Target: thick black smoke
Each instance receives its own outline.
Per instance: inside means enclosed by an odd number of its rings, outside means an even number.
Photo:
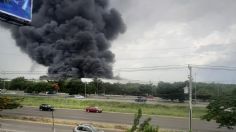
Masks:
[[[70,77],[70,76],[77,77],[100,77],[113,78],[112,65],[114,61],[114,54],[109,49],[111,45],[110,42],[114,39],[121,33],[125,32],[125,26],[119,13],[114,9],[109,9],[109,0],[34,0],[33,19],[32,26],[26,26],[17,28],[13,28],[12,33],[18,46],[34,60],[38,63],[49,67],[48,72],[50,76],[56,75]]]

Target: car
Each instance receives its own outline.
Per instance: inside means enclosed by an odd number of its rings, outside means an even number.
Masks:
[[[101,109],[97,107],[87,107],[86,110],[86,112],[101,113],[102,113],[102,109]]]
[[[81,125],[77,125],[73,130],[73,132],[103,132],[105,131],[97,130],[93,125],[87,124],[79,124]]]
[[[154,96],[150,95],[145,97],[148,99],[154,99]]]
[[[42,104],[39,106],[39,110],[44,111],[54,111],[55,110],[54,107],[48,104]]]
[[[47,90],[46,95],[55,95],[56,93],[56,91],[48,91]]]
[[[146,102],[147,101],[146,97],[138,96],[136,100],[135,98],[135,102]]]
[[[75,95],[74,98],[79,99],[85,99],[85,97],[81,95]]]

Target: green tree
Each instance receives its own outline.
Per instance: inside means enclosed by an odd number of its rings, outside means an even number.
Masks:
[[[142,116],[142,110],[140,109],[138,109],[138,113],[136,114],[135,115],[134,121],[131,129],[130,132],[135,132],[133,131],[137,130],[139,123],[140,119]]]
[[[207,107],[207,114],[202,117],[202,119],[207,120],[207,121],[216,120],[217,123],[219,123],[219,127],[226,127],[232,130],[233,126],[236,126],[236,94],[235,90],[232,95],[225,96],[221,96],[216,98],[211,101]]]
[[[100,94],[103,93],[102,88],[102,81],[100,79],[96,78],[94,78],[92,84],[93,88],[94,86],[93,90],[95,87],[96,94]]]
[[[10,90],[25,90],[26,86],[26,84],[27,80],[23,77],[19,77],[14,79],[13,79],[10,84]]]
[[[51,87],[53,87],[52,84],[51,84],[47,82],[38,82],[34,84],[34,89],[36,93],[44,92],[52,90],[55,90]]]
[[[152,93],[152,85],[146,85],[142,84],[138,86],[139,91],[139,95],[143,96],[147,95],[151,95]]]
[[[150,117],[144,120],[144,122],[140,124],[140,120],[142,116],[142,110],[140,109],[138,109],[138,113],[136,114],[135,115],[134,121],[131,129],[127,131],[130,132],[157,132],[159,131],[159,127],[153,127],[150,123],[151,119]]]
[[[27,93],[37,93],[49,91],[53,90],[52,87],[51,83],[47,82],[40,82],[26,81],[24,85],[25,85],[24,87],[24,91]]]
[[[22,106],[20,103],[23,99],[24,98],[19,98],[4,96],[0,96],[0,111],[1,111],[5,109],[14,109],[19,107],[23,107]]]
[[[4,79],[0,78],[0,89],[4,89]]]
[[[102,83],[101,85],[102,93],[105,94],[110,94],[112,92],[109,91],[112,86],[112,84],[108,83]]]
[[[65,87],[70,95],[74,95],[80,93],[82,93],[80,94],[84,93],[84,86],[82,82],[78,79],[71,79],[73,80],[69,80],[65,82]]]
[[[28,81],[25,87],[24,92],[29,93],[33,93],[35,90],[35,83],[31,81]]]
[[[184,87],[187,85],[186,82],[181,82],[169,83],[161,82],[158,84],[157,95],[157,96],[163,99],[172,100],[170,101],[179,100],[179,102],[183,102],[185,100]]]

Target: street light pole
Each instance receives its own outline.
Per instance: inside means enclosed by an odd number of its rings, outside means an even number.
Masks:
[[[189,79],[189,132],[192,132],[192,67],[193,66],[189,65],[188,66],[190,72]]]
[[[86,92],[86,81],[85,83],[85,99],[87,95]]]
[[[5,86],[6,88],[5,83],[5,79],[3,77],[3,87],[4,91],[6,89]]]
[[[195,97],[195,102],[197,105],[197,83],[196,72],[195,74],[195,93],[194,91],[195,95],[194,94]]]
[[[54,117],[53,111],[55,110],[52,110],[52,122],[53,128],[52,126],[52,131],[55,132]]]

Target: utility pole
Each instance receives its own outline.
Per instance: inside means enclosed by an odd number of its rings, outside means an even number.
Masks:
[[[3,78],[3,89],[5,90],[6,89],[5,76],[5,72],[2,72],[3,76],[2,80]]]
[[[220,87],[218,87],[218,98],[220,95]]]
[[[52,126],[53,124],[52,131],[55,132],[54,117],[54,113],[53,115],[54,110],[52,110],[52,124],[53,122]]]
[[[97,93],[96,93],[98,97],[98,80],[96,80],[96,83]]]
[[[193,66],[189,65],[188,66],[190,72],[189,79],[189,132],[192,132],[192,67]]]
[[[87,97],[86,90],[86,83],[88,82],[85,82],[85,99]]]
[[[3,88],[5,91],[5,79],[3,77]]]
[[[86,74],[84,73],[85,82],[84,80],[85,85],[85,95],[84,95],[86,99],[87,94],[86,93],[86,88],[87,90],[86,86],[86,82],[87,84],[86,79]]]
[[[195,102],[197,105],[197,83],[196,72],[195,74],[195,93],[194,91],[195,95]]]
[[[101,82],[102,84],[103,91],[104,97],[106,94],[106,86],[105,88],[103,82]]]

